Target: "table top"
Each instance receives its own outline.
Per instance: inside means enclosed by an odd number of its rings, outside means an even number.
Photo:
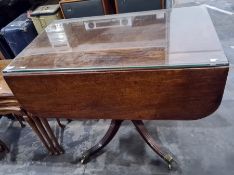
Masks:
[[[207,10],[204,6],[176,8],[168,10],[161,10],[94,17],[59,20],[52,23],[27,47],[5,68],[4,73],[25,73],[32,72],[36,73],[61,72],[72,72],[93,71],[143,69],[174,68],[195,67],[211,67],[228,65],[228,61],[221,46],[212,22]]]

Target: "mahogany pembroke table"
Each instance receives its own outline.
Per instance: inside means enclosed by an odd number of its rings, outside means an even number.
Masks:
[[[169,167],[173,161],[173,157],[158,145],[150,135],[141,120],[195,120],[208,116],[218,108],[221,102],[229,69],[229,64],[220,44],[209,14],[204,6],[171,9],[96,17],[62,20],[53,22],[25,49],[11,63],[4,71],[4,78],[23,108],[34,116],[38,116],[39,120],[46,125],[45,119],[51,116],[78,119],[111,119],[112,121],[106,134],[99,143],[83,154],[81,159],[83,163],[109,143],[118,130],[123,120],[131,120],[140,134],[148,145],[163,159],[168,163]]]

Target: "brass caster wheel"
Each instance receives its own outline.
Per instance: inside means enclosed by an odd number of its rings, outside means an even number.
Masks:
[[[83,156],[80,160],[81,164],[86,164],[88,162],[88,158],[84,157]]]
[[[83,154],[82,155],[80,159],[81,164],[85,164],[89,161],[89,157],[90,157],[88,152],[87,152]]]
[[[171,155],[167,154],[164,158],[164,159],[168,164],[168,169],[171,170],[172,170],[172,169],[174,165],[175,163],[176,165],[176,162]]]
[[[81,164],[85,164],[86,163],[85,159],[82,159],[80,160]]]

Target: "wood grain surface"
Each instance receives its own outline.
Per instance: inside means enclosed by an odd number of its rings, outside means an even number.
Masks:
[[[26,74],[14,73],[5,75],[6,80],[16,97],[26,110],[34,115],[42,117],[64,117],[82,119],[110,119],[149,120],[156,120],[160,119],[167,120],[192,120],[205,117],[212,113],[217,109],[221,102],[228,72],[228,67],[205,67],[203,68],[169,69],[141,70],[122,71],[100,72],[70,72],[72,73],[55,72],[35,74]]]

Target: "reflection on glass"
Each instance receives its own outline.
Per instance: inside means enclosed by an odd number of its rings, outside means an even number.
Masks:
[[[8,67],[5,72],[42,71],[56,71],[77,70],[75,71],[89,70],[93,71],[104,70],[148,69],[184,67],[198,67],[227,65],[228,62],[220,44],[212,22],[205,6],[198,6],[194,7],[176,8],[173,9],[113,15],[63,20],[54,22],[46,28],[45,32],[41,33]]]
[[[84,21],[84,25],[86,30],[99,29],[110,28],[115,27],[130,26],[131,28],[132,24],[132,18],[130,17],[125,17],[127,18],[122,18],[112,19],[104,20],[88,21]]]
[[[70,47],[67,36],[62,23],[55,23],[50,25],[45,29],[45,30],[47,34],[49,41],[53,49],[54,48],[60,50],[66,50],[70,48]]]

